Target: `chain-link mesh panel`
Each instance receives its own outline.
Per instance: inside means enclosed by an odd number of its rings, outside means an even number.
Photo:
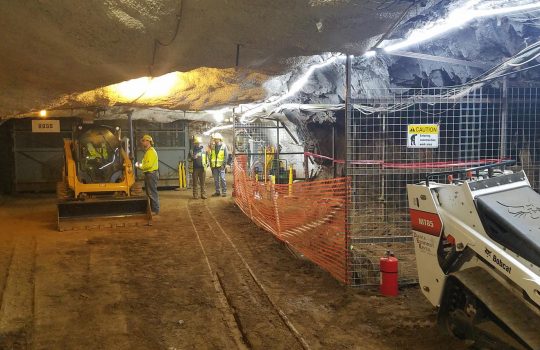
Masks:
[[[370,91],[365,95],[380,97],[353,100],[353,110],[346,124],[346,170],[348,187],[345,204],[338,206],[344,213],[343,217],[330,213],[338,207],[333,196],[323,191],[318,199],[311,198],[314,192],[301,201],[287,196],[290,186],[268,185],[269,168],[280,169],[282,164],[273,165],[266,157],[277,154],[276,160],[285,156],[274,149],[282,143],[280,135],[285,135],[279,122],[267,120],[244,124],[235,121],[235,151],[238,157],[235,172],[235,185],[243,180],[237,202],[249,217],[282,240],[295,241],[309,258],[332,273],[339,279],[355,286],[379,285],[379,259],[390,250],[400,259],[399,280],[401,285],[417,282],[416,264],[406,194],[406,184],[421,182],[429,173],[458,170],[508,159],[516,160],[513,171],[524,169],[534,189],[539,190],[540,182],[540,122],[537,117],[540,106],[537,88],[519,88],[501,89],[487,88],[464,92],[457,89],[429,89],[400,89],[392,91]],[[326,239],[334,234],[340,239],[326,246],[309,241],[320,235],[318,226],[312,227],[308,222],[323,222],[328,219],[334,224],[340,220],[347,233],[345,246],[348,254],[340,256],[341,237],[336,225],[332,234],[320,236]],[[338,271],[337,266],[347,266],[345,277]],[[442,182],[448,181],[441,176],[432,180]],[[336,193],[337,184],[333,182],[331,192]],[[331,210],[323,213],[326,202]],[[279,170],[273,173],[279,183]],[[306,205],[310,201],[317,205],[313,206]],[[284,234],[293,234],[289,240]],[[299,215],[302,211],[311,215]],[[310,252],[310,247],[319,247]],[[299,162],[291,160],[298,167]]]
[[[348,221],[349,247],[349,275],[353,285],[375,285],[379,283],[379,259],[389,249],[400,259],[399,282],[403,284],[417,281],[416,266],[406,198],[406,184],[419,182],[429,173],[461,169],[505,159],[517,160],[514,170],[524,169],[533,187],[538,191],[540,183],[538,165],[540,161],[540,132],[538,116],[540,106],[537,88],[511,88],[507,89],[481,89],[463,94],[457,90],[445,89],[419,89],[397,90],[390,94],[379,91],[372,91],[366,95],[383,97],[355,100],[347,132],[347,173],[350,178]],[[444,182],[444,178],[434,180]]]
[[[511,88],[506,91],[503,101],[506,107],[502,114],[501,118],[504,122],[505,128],[501,130],[501,138],[504,142],[502,148],[505,156],[518,162],[515,170],[524,170],[533,188],[539,192],[540,189],[540,111],[539,88]]]
[[[303,147],[286,125],[278,120],[266,119],[260,119],[253,121],[244,123],[240,121],[240,118],[235,118],[234,129],[234,152],[235,156],[246,155],[246,170],[249,176],[258,178],[264,181],[269,180],[272,176],[276,184],[284,184],[290,181],[304,178],[304,151]]]

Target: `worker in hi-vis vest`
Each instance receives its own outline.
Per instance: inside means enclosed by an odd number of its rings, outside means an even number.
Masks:
[[[86,147],[87,149],[87,154],[86,158],[89,159],[93,159],[101,161],[107,160],[108,156],[107,148],[105,144],[106,143],[101,143],[101,145],[97,147],[96,148],[92,142],[88,142]]]
[[[193,198],[196,199],[198,198],[198,188],[200,185],[200,199],[206,199],[205,181],[206,173],[206,169],[208,166],[208,160],[207,153],[204,147],[201,136],[195,136],[193,139],[193,146],[188,155],[190,172],[192,173],[193,189]]]
[[[216,133],[212,135],[212,141],[210,153],[210,166],[214,180],[215,186],[215,192],[213,196],[221,196],[225,197],[227,191],[225,177],[225,171],[226,161],[228,158],[228,151],[226,146],[223,142],[223,137],[220,133]],[[219,191],[221,186],[221,192]]]
[[[145,153],[141,163],[137,162],[136,161],[135,166],[143,171],[144,173],[145,191],[150,200],[151,211],[158,216],[160,207],[159,204],[159,199],[157,190],[158,178],[159,180],[158,165],[159,161],[157,152],[154,147],[154,143],[152,137],[149,135],[144,135],[141,139],[141,143],[145,151]]]

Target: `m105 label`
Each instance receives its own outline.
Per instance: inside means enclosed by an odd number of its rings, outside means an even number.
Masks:
[[[438,215],[433,213],[412,209],[410,209],[411,225],[413,230],[421,232],[438,237],[439,237],[442,231],[442,223]]]

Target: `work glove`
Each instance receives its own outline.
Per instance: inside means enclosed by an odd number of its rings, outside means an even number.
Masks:
[[[136,161],[135,166],[136,168],[140,168],[141,167],[141,163],[137,162]]]

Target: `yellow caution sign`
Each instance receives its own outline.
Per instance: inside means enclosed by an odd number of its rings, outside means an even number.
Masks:
[[[407,127],[407,148],[438,148],[439,140],[439,133],[440,129],[438,124],[409,124]]]
[[[409,134],[415,134],[413,133],[420,134],[439,134],[439,125],[435,124],[413,124],[408,126]]]

